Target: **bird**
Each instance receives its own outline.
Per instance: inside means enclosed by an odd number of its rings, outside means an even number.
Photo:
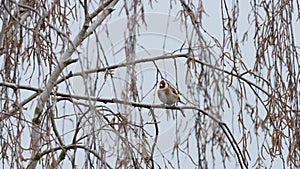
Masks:
[[[180,99],[178,91],[169,84],[166,80],[162,79],[159,84],[159,88],[157,92],[159,100],[163,103],[169,105],[174,105],[176,103],[180,102],[182,103]]]

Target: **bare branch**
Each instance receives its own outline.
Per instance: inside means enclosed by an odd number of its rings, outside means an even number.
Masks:
[[[116,4],[119,0],[113,0],[106,8],[108,9],[103,10],[102,13],[96,20],[93,24],[89,26],[88,24],[89,20],[88,16],[86,16],[84,25],[73,41],[73,42],[68,45],[68,48],[58,63],[57,66],[51,74],[51,75],[46,85],[45,89],[41,94],[36,107],[35,110],[33,122],[35,124],[32,129],[32,138],[31,143],[33,151],[32,154],[32,160],[28,166],[30,168],[36,168],[37,163],[38,161],[34,158],[38,152],[39,151],[41,134],[40,129],[40,122],[39,118],[41,114],[43,111],[44,106],[50,95],[53,88],[56,84],[56,81],[59,76],[65,67],[68,65],[69,61],[71,56],[79,45],[83,42],[83,40],[89,36],[103,21],[112,11],[112,9]]]

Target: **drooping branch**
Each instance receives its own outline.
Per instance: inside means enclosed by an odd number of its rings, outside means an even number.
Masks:
[[[269,82],[254,74],[249,70],[243,73],[239,74],[236,72],[226,70],[222,68],[217,67],[217,65],[213,65],[190,56],[189,54],[171,54],[169,55],[164,55],[148,58],[136,60],[132,62],[122,63],[117,64],[108,66],[106,67],[102,67],[84,71],[82,72],[74,72],[76,73],[71,72],[57,81],[57,84],[59,84],[70,78],[80,76],[82,76],[86,74],[90,74],[100,72],[105,72],[113,70],[118,68],[125,67],[128,65],[141,64],[141,63],[154,62],[160,60],[174,59],[183,58],[187,58],[186,62],[187,64],[191,63],[193,64],[197,63],[207,67],[215,71],[229,75],[235,77],[241,81],[246,83],[258,98],[266,110],[266,106],[264,102],[258,94],[257,90],[261,91],[264,94],[268,97],[269,97],[273,94],[271,93],[250,80],[249,78],[245,77],[246,74],[258,79],[264,81],[267,85]],[[293,110],[290,106],[285,103],[281,103],[288,107],[291,111],[296,112],[297,112],[297,110]],[[276,99],[278,103],[279,102],[281,101],[277,98],[273,98]]]
[[[97,68],[80,72],[76,72],[74,73],[72,72],[65,76],[60,79],[58,79],[57,84],[59,84],[64,81],[72,77],[81,76],[85,74],[89,74],[93,73],[109,71],[112,70],[130,65],[142,63],[152,62],[160,60],[174,59],[183,58],[187,58],[186,62],[187,64],[190,62],[195,62],[212,69],[221,72],[223,72],[229,75],[239,78],[243,81],[261,91],[265,94],[269,96],[270,94],[266,91],[260,87],[243,76],[248,73],[250,73],[251,72],[247,72],[240,75],[230,71],[225,70],[216,66],[200,60],[198,60],[188,54],[174,54],[172,55],[164,55],[153,57],[142,59],[136,60],[132,62],[122,63],[117,64],[105,67]]]
[[[164,55],[148,58],[136,60],[132,62],[126,63],[121,63],[105,67],[97,68],[80,72],[70,73],[62,78],[57,80],[56,84],[59,84],[68,79],[73,77],[82,76],[85,74],[90,74],[100,72],[112,71],[118,68],[125,67],[128,65],[137,64],[141,63],[139,64],[150,62],[154,62],[160,60],[174,59],[174,58],[178,59],[179,58],[187,58],[186,63],[189,64],[190,62],[197,63],[212,69],[213,70],[221,72],[237,78],[249,85],[249,86],[256,95],[258,95],[256,90],[263,92],[266,96],[270,96],[271,94],[256,84],[250,81],[248,78],[244,77],[244,75],[249,73],[257,78],[260,78],[250,72],[251,71],[240,74],[237,74],[237,73],[225,70],[216,66],[189,56],[188,54],[174,54],[172,55]],[[41,91],[28,86],[24,86],[16,85],[10,83],[0,82],[1,87],[2,86],[6,86],[15,89],[19,87],[22,89],[31,90],[37,92],[41,92]],[[260,99],[261,103],[264,105],[265,103]]]
[[[87,151],[92,154],[98,159],[102,161],[101,162],[105,163],[105,166],[111,169],[114,168],[110,166],[105,160],[105,159],[102,158],[97,151],[93,150],[86,146],[77,144],[70,144],[72,145],[67,145],[53,148],[46,150],[36,155],[36,158],[41,158],[45,155],[46,155],[55,151],[62,150],[68,151],[69,150],[83,149],[83,150]]]
[[[103,98],[89,97],[76,95],[72,95],[60,93],[56,93],[57,97],[58,96],[75,99],[90,100],[105,103],[105,104],[114,103],[129,105],[135,107],[150,109],[150,111],[153,109],[162,109],[177,110],[181,111],[188,110],[194,110],[199,112],[208,117],[216,123],[217,123],[220,128],[221,128],[232,147],[236,155],[239,162],[241,168],[248,168],[248,163],[246,157],[243,155],[241,150],[238,145],[237,141],[228,127],[227,124],[219,120],[212,115],[203,110],[198,107],[194,106],[173,106],[157,104],[149,104],[133,102],[116,99],[107,99]],[[71,99],[66,99],[69,100]]]
[[[148,109],[152,110],[153,109],[162,109],[177,110],[181,111],[188,110],[193,110],[199,112],[208,117],[216,123],[217,123],[224,133],[232,147],[235,153],[240,164],[241,168],[248,167],[248,164],[246,159],[243,155],[241,150],[239,147],[237,142],[232,133],[228,127],[227,124],[219,120],[212,115],[203,110],[198,107],[194,106],[173,106],[158,104],[152,104],[133,102],[121,100],[113,98],[105,98],[89,97],[85,96],[62,93],[58,92],[54,94],[58,97],[62,97],[59,99],[64,99],[64,98],[69,101],[72,101],[73,99],[80,100],[89,100],[99,102],[101,102],[105,104],[109,104],[111,103],[116,104],[120,104],[129,105],[135,107]],[[33,91],[40,92],[42,89],[33,88],[29,88]],[[29,89],[27,86],[19,86],[19,88],[24,88]],[[1,86],[4,83],[0,83]],[[12,87],[16,87],[14,84]],[[6,85],[8,86],[7,82]],[[54,93],[49,93],[52,94]]]

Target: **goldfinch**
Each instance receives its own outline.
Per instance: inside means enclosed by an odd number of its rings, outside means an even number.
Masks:
[[[166,80],[161,80],[159,84],[159,88],[157,92],[159,100],[165,104],[172,105],[178,102],[181,102],[179,95],[177,90],[172,87]]]

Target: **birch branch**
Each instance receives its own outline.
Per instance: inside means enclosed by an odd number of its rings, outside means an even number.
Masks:
[[[71,101],[72,99],[83,100],[90,100],[98,102],[101,102],[105,104],[114,103],[122,104],[126,105],[130,105],[134,107],[144,108],[149,109],[165,109],[178,110],[182,112],[185,110],[194,110],[199,112],[208,117],[218,124],[226,136],[236,154],[241,167],[241,168],[245,168],[243,166],[247,167],[248,165],[246,158],[243,155],[240,149],[236,140],[227,125],[227,124],[219,120],[210,114],[196,106],[171,106],[159,104],[149,104],[134,102],[127,101],[111,98],[104,98],[90,97],[78,95],[73,95],[62,93],[57,92],[55,95],[61,97],[68,98],[65,100],[67,100]],[[31,88],[32,91],[36,91],[37,92],[41,91],[41,89]],[[35,158],[37,162],[40,158],[39,154],[36,154]],[[24,88],[29,89],[26,85]],[[49,93],[52,94],[54,93]]]
[[[27,167],[31,169],[37,168],[36,167],[38,160],[37,156],[41,148],[40,144],[41,140],[41,124],[40,117],[45,105],[49,98],[59,76],[65,67],[74,62],[71,58],[72,54],[73,54],[78,46],[95,30],[112,11],[113,8],[119,0],[112,0],[103,10],[99,10],[101,13],[91,25],[89,25],[90,20],[90,16],[85,16],[84,24],[81,30],[74,39],[72,43],[69,43],[68,47],[65,53],[63,53],[62,57],[58,63],[57,66],[51,74],[50,78],[46,85],[45,90],[41,94],[38,100],[38,102],[34,112],[34,117],[32,121],[33,122],[32,133],[31,137],[32,159]]]

